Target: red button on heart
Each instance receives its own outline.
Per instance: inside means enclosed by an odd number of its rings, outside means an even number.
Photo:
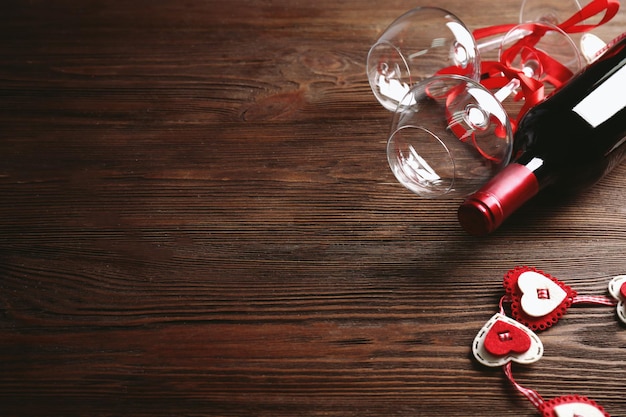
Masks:
[[[527,352],[531,346],[531,341],[529,335],[525,333],[522,329],[501,320],[497,320],[487,334],[484,341],[484,348],[491,354],[497,356],[504,356],[513,353],[521,354]]]

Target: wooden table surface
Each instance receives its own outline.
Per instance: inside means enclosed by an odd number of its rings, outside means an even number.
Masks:
[[[103,0],[83,1],[6,0],[0,7],[0,410],[2,416],[442,416],[536,416],[538,411],[508,383],[501,370],[483,367],[472,358],[470,346],[479,329],[498,310],[504,272],[518,265],[532,265],[556,276],[584,295],[606,295],[608,280],[626,272],[626,166],[620,166],[596,186],[567,199],[536,198],[492,236],[470,238],[456,222],[457,199],[421,200],[400,186],[386,165],[385,146],[391,115],[374,100],[364,72],[368,48],[393,19],[421,2],[336,0],[300,1]],[[553,328],[541,334],[545,356],[534,365],[512,367],[517,381],[548,399],[569,394],[588,395],[614,416],[626,415],[626,326],[620,325],[613,307],[576,306]],[[437,4],[459,15],[471,28],[518,20],[518,2],[446,0]],[[624,27],[623,12],[602,30],[616,36]]]

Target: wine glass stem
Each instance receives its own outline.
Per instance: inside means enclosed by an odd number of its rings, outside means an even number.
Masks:
[[[499,35],[487,40],[477,44],[478,49],[481,54],[487,52],[497,49],[501,46],[506,37],[506,39],[509,44],[519,40],[531,33],[529,30],[516,30],[514,34],[508,36],[506,35]]]
[[[499,48],[500,45],[504,37],[503,36],[500,36],[493,38],[477,44],[478,49],[481,54],[487,52],[491,51],[495,49]]]
[[[520,86],[520,80],[513,78],[503,87],[498,90],[494,95],[499,102],[503,102],[506,98],[516,91]]]

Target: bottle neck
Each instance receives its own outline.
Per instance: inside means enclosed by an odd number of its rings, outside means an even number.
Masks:
[[[534,158],[525,164],[514,162],[508,165],[478,191],[467,198],[459,208],[458,213],[458,218],[461,225],[467,232],[473,235],[484,235],[494,231],[517,209],[539,192],[541,185],[535,173],[541,170],[543,162],[540,158]]]

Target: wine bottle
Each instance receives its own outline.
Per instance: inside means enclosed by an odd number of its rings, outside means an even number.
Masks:
[[[626,154],[626,36],[622,35],[595,61],[540,103],[529,110],[520,121],[514,139],[512,162],[478,191],[465,199],[458,211],[458,218],[461,225],[469,234],[478,235],[488,234],[498,228],[507,217],[543,189],[577,189],[593,184],[620,163]]]

